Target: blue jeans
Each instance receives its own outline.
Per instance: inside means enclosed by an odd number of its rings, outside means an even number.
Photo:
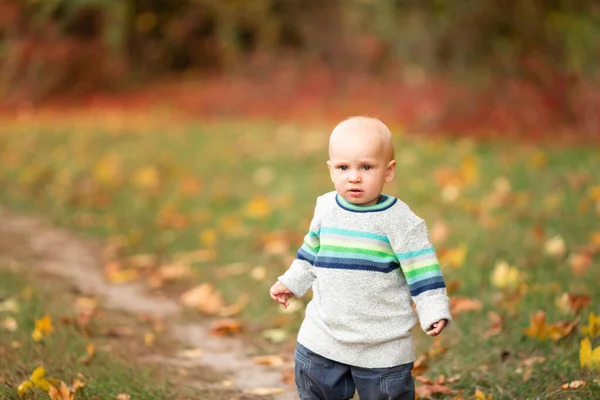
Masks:
[[[411,372],[414,363],[410,363],[388,368],[362,368],[340,363],[323,357],[315,353],[298,343],[295,352],[295,380],[300,400],[345,400],[353,398],[356,389],[361,400],[413,400],[415,396],[415,387]]]

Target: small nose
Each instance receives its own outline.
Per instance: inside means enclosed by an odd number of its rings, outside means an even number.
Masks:
[[[349,182],[355,183],[360,181],[361,180],[360,175],[358,171],[351,171],[348,178]]]

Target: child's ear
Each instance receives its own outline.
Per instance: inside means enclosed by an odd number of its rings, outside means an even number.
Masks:
[[[330,177],[333,183],[333,168],[330,161],[328,159],[327,164],[329,170],[330,176]]]
[[[388,183],[392,181],[395,175],[396,163],[396,161],[395,160],[391,160],[388,164],[386,171],[385,179],[385,183]]]

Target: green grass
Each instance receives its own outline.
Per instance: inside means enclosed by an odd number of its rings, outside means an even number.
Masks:
[[[129,121],[111,116],[89,122],[44,120],[5,124],[5,134],[0,134],[0,202],[12,208],[50,217],[63,226],[106,237],[120,235],[123,239],[122,256],[147,252],[159,254],[166,262],[180,252],[214,246],[217,258],[195,265],[198,281],[214,281],[228,302],[235,302],[243,292],[252,298],[242,315],[252,333],[282,326],[293,335],[301,320],[301,313],[283,315],[268,296],[268,287],[287,267],[308,226],[316,196],[333,189],[325,166],[329,127],[281,126],[264,122],[181,122],[162,117],[135,117]],[[592,381],[593,373],[579,367],[579,333],[556,342],[538,340],[522,334],[536,310],[545,310],[549,324],[576,317],[558,308],[554,303],[563,292],[592,295],[592,307],[583,311],[582,320],[587,321],[588,310],[599,313],[600,278],[598,254],[593,255],[591,267],[579,277],[572,273],[567,257],[590,245],[592,233],[600,232],[598,201],[592,194],[600,184],[600,151],[592,147],[531,146],[500,141],[481,144],[467,140],[411,138],[395,135],[398,168],[395,180],[385,190],[403,200],[432,226],[437,219],[445,221],[451,230],[447,241],[437,244],[438,254],[465,244],[468,253],[461,267],[443,266],[446,281],[461,284],[453,295],[477,298],[483,302],[482,310],[457,315],[454,326],[443,335],[443,343],[450,346],[446,353],[429,360],[428,377],[460,375],[461,380],[451,386],[470,396],[478,389],[497,398],[599,398],[600,390],[596,383],[574,392],[560,392],[560,384],[577,379]],[[521,272],[526,286],[512,310],[500,301],[508,295],[491,284],[490,277],[497,260],[505,260]],[[247,272],[218,280],[218,271],[236,261],[267,268],[266,279],[253,280]],[[454,201],[445,201],[440,181],[445,169],[456,180],[460,193]],[[486,338],[487,311],[495,311],[505,318],[502,334]],[[566,254],[556,258],[545,253],[544,242],[557,234],[565,240]],[[530,379],[524,382],[521,363],[532,356],[546,357],[544,362],[534,365]],[[499,177],[510,183],[510,196],[493,203]],[[419,352],[426,352],[432,340],[416,331]],[[199,238],[205,230],[217,231],[217,243],[202,242]],[[183,181],[197,179],[197,191],[182,189]],[[267,251],[276,236],[284,251]],[[148,185],[139,177],[145,170]],[[258,212],[247,212],[252,203]]]
[[[11,317],[17,324],[17,330],[11,331],[0,327],[0,379],[0,399],[18,399],[17,388],[21,382],[27,380],[35,369],[41,366],[45,368],[47,378],[59,379],[70,385],[74,379],[82,380],[87,385],[76,393],[76,399],[114,399],[120,393],[130,394],[131,398],[156,399],[189,399],[194,397],[177,388],[156,370],[132,361],[133,356],[142,355],[151,351],[143,349],[143,337],[137,330],[133,337],[112,337],[106,333],[109,329],[131,325],[131,317],[102,314],[93,318],[86,335],[73,321],[65,324],[65,319],[74,318],[79,314],[73,309],[74,295],[69,293],[53,277],[38,277],[31,280],[24,277],[32,274],[10,272],[3,264],[0,273],[0,303],[13,300],[18,306],[17,312],[7,311],[0,312],[0,323]],[[49,314],[54,330],[39,343],[32,339],[35,321]],[[49,396],[37,387],[25,393],[25,398],[46,400]],[[90,344],[95,346],[95,352],[88,362],[83,361],[87,356],[86,347]]]

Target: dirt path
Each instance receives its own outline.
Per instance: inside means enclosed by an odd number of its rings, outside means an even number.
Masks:
[[[231,381],[243,392],[250,393],[254,390],[264,388],[284,390],[282,394],[266,398],[281,400],[297,399],[295,388],[282,382],[282,373],[280,369],[256,365],[247,354],[247,345],[237,338],[218,337],[210,335],[208,326],[200,323],[181,323],[183,311],[179,304],[170,299],[152,297],[146,293],[143,285],[139,283],[119,285],[110,285],[103,277],[100,266],[100,244],[55,227],[43,220],[0,209],[0,239],[10,238],[9,243],[19,243],[7,251],[14,253],[14,257],[33,256],[32,267],[42,269],[69,281],[82,293],[99,297],[105,307],[124,311],[134,314],[145,314],[166,319],[170,335],[175,339],[191,347],[201,349],[202,357],[194,360],[160,356],[148,361],[191,368],[195,366],[214,369]]]

